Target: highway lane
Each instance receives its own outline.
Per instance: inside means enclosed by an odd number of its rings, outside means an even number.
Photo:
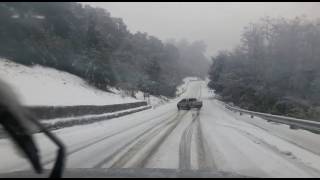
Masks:
[[[76,153],[69,155],[67,167],[72,168],[87,168],[91,167],[100,168],[123,168],[146,167],[147,165],[155,155],[160,147],[165,143],[169,143],[173,147],[171,150],[179,146],[172,144],[168,138],[172,136],[180,142],[180,134],[178,133],[179,129],[184,130],[184,126],[192,117],[193,113],[185,111],[178,111],[176,107],[178,99],[170,103],[150,111],[143,112],[137,115],[138,118],[143,118],[138,121],[146,122],[137,127],[130,129],[124,131],[118,135],[104,140],[90,147],[88,147]],[[188,90],[180,99],[184,97],[194,97],[199,95],[199,82],[190,83]],[[178,162],[179,156],[174,153],[169,156],[177,160],[172,162]],[[174,166],[170,166],[169,163],[165,163],[163,168],[177,168]],[[159,118],[153,118],[162,113],[166,114]],[[91,157],[93,153],[95,156]]]
[[[156,168],[192,170],[228,171],[255,177],[320,177],[320,157],[316,149],[319,145],[319,135],[287,129],[283,133],[273,125],[254,122],[262,119],[248,119],[244,116],[239,117],[225,108],[222,103],[214,99],[209,92],[204,81],[191,81],[186,92],[180,98],[173,100],[169,103],[152,109],[126,116],[88,125],[72,127],[54,131],[57,136],[61,138],[68,148],[67,168]],[[43,163],[48,168],[52,168],[55,149],[44,137],[37,135],[36,139],[42,151]],[[202,99],[204,104],[201,110],[177,111],[176,103],[183,97],[196,97]],[[30,165],[17,158],[5,159],[6,165],[0,164],[0,172],[7,172],[28,169]],[[293,134],[299,138],[295,139],[300,142],[292,143]],[[4,143],[0,140],[0,147]],[[13,151],[11,155],[16,156]],[[305,140],[307,136],[309,140]]]

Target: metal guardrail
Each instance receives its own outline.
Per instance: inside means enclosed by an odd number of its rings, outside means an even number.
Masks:
[[[111,119],[120,117],[138,112],[149,109],[151,109],[151,106],[146,106],[138,109],[126,111],[108,115],[104,115],[96,117],[77,117],[67,121],[59,121],[51,124],[50,120],[44,121],[41,122],[45,125],[44,126],[48,128],[48,130],[55,130],[63,128],[70,127],[78,125],[82,125],[94,123],[94,122],[105,121]]]
[[[101,106],[97,105],[90,105],[68,106],[40,106],[26,107],[39,119],[46,119],[63,118],[70,117],[87,115],[94,114],[98,114],[109,113],[119,111],[146,106],[147,106],[147,102],[143,101],[139,102],[127,103],[120,104],[102,105]]]
[[[145,106],[138,109],[131,110],[129,109],[128,111],[120,112],[113,114],[104,115],[98,116],[87,116],[89,117],[83,116],[75,117],[69,120],[65,121],[60,121],[52,123],[50,121],[52,120],[42,120],[41,123],[50,131],[79,125],[83,125],[90,124],[95,122],[104,121],[111,119],[120,117],[131,114],[149,109],[153,108],[150,106]],[[0,125],[0,139],[9,137],[8,136],[8,133],[4,131],[4,130]],[[32,133],[38,133],[39,131],[39,129],[37,129],[37,130]]]
[[[267,120],[270,121],[288,125],[293,129],[302,129],[311,131],[315,133],[320,133],[320,122],[302,119],[293,118],[289,117],[282,116],[269,114],[265,113],[261,113],[252,111],[245,110],[240,108],[229,106],[231,105],[225,105],[226,108],[232,111],[248,114],[250,115],[259,117]]]

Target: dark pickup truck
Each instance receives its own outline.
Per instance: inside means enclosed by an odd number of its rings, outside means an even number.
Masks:
[[[189,109],[194,108],[201,109],[202,105],[202,101],[199,100],[195,98],[185,98],[178,102],[178,105],[177,103],[178,110],[191,110]]]

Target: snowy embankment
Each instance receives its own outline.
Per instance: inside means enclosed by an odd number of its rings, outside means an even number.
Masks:
[[[8,60],[0,58],[0,78],[4,80],[11,85],[19,96],[22,103],[27,106],[63,106],[86,105],[104,105],[119,104],[143,101],[149,101],[144,99],[142,91],[136,92],[136,98],[128,96],[121,90],[111,87],[110,88],[111,93],[103,91],[91,86],[79,77],[69,73],[50,68],[37,65],[31,67],[18,64]],[[168,102],[168,98],[162,97],[150,96],[150,102],[147,104],[157,107]],[[186,78],[185,82],[186,82],[191,78]],[[184,83],[181,87],[187,87]]]
[[[0,77],[12,87],[19,97],[23,105],[28,106],[62,107],[84,105],[110,105],[121,104],[145,101],[155,109],[161,105],[165,104],[170,101],[165,97],[160,97],[150,96],[150,99],[144,99],[142,91],[135,94],[136,98],[126,96],[124,92],[111,86],[110,88],[110,92],[103,91],[89,85],[82,79],[69,73],[50,68],[37,65],[31,67],[12,62],[12,61],[0,58]],[[54,126],[81,124],[87,122],[94,122],[103,118],[108,119],[128,114],[149,108],[149,106],[144,106],[137,110],[136,108],[123,110],[106,114],[107,112],[95,114],[90,114],[90,117],[67,117],[64,119],[56,119],[50,122],[56,122]],[[185,91],[190,80],[197,79],[195,78],[185,78],[183,84],[178,89],[179,96]]]
[[[19,96],[22,103],[28,106],[62,106],[85,105],[103,105],[127,103],[141,101],[131,97],[124,97],[117,94],[103,91],[89,85],[82,79],[76,76],[66,72],[58,71],[58,70],[37,65],[30,67],[15,63],[4,59],[0,59],[0,77],[12,86],[14,90]]]
[[[64,113],[58,112],[53,116],[60,117],[67,117],[62,119],[55,119],[49,123],[43,121],[43,123],[47,125],[52,129],[58,129],[64,127],[68,127],[81,124],[86,124],[96,122],[102,119],[105,120],[130,114],[150,108],[149,106],[131,106],[135,108],[127,108],[128,103],[132,103],[141,102],[141,100],[123,95],[121,91],[111,87],[111,92],[105,92],[89,85],[82,79],[69,73],[50,68],[37,65],[31,67],[20,64],[4,59],[0,59],[0,78],[8,83],[13,89],[19,97],[20,100],[23,105],[33,108],[37,107],[47,109],[49,115],[54,113],[52,107],[67,107],[72,112]],[[106,107],[104,112],[96,113],[94,114],[90,113],[86,116],[69,117],[74,113],[79,105],[91,106],[92,105],[104,107],[105,105],[118,106],[110,109],[118,109],[114,112],[107,108]],[[118,105],[124,105],[125,108],[119,108]],[[41,114],[47,114],[42,109]]]

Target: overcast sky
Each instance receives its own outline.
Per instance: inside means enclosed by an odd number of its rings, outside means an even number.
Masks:
[[[115,17],[121,17],[124,21],[130,31],[133,33],[137,31],[146,32],[159,38],[165,41],[172,38],[177,39],[187,38],[189,41],[200,40],[205,41],[208,47],[207,52],[208,56],[214,55],[218,50],[230,49],[239,43],[242,30],[244,26],[251,22],[253,22],[264,16],[277,17],[285,17],[289,18],[304,15],[311,19],[320,18],[320,3],[316,2],[303,3],[299,2],[220,2],[203,2],[199,3],[191,2],[131,2],[90,2],[84,4],[89,4],[95,7],[101,7],[106,9]]]

